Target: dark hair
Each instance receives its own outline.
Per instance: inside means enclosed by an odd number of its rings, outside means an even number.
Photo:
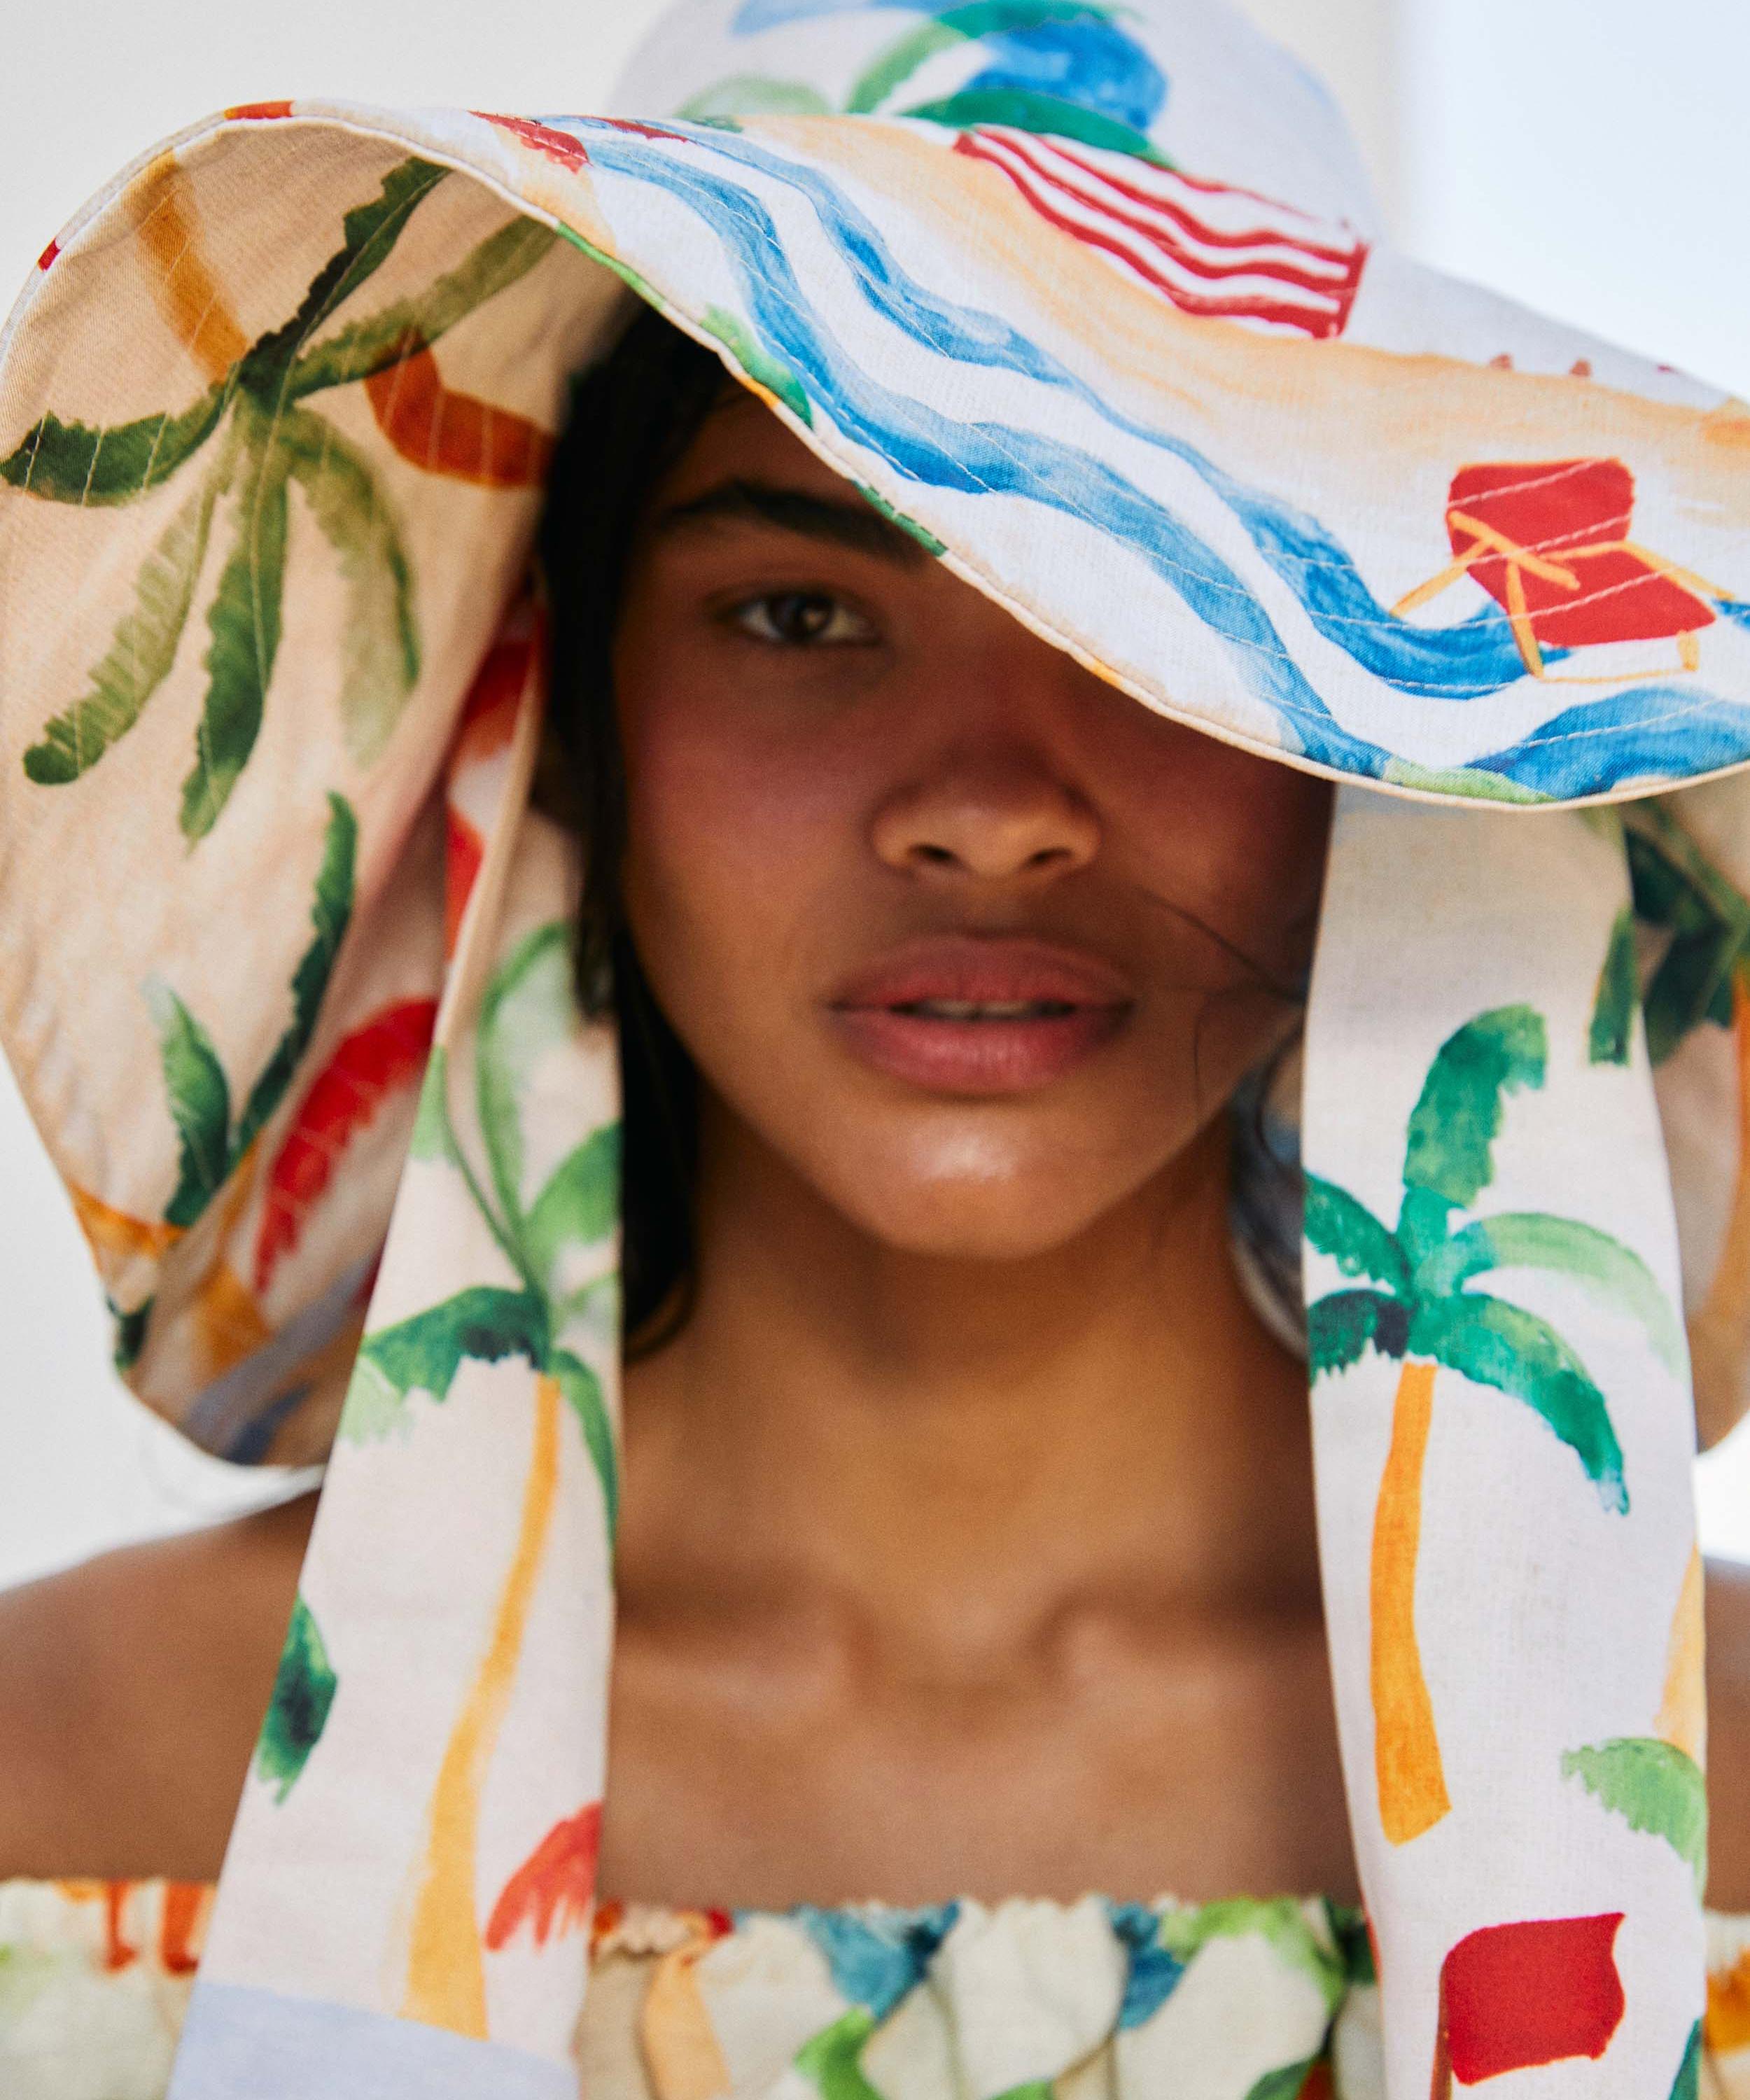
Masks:
[[[553,460],[537,546],[549,597],[549,721],[566,776],[554,795],[582,831],[584,886],[575,935],[575,971],[585,1011],[617,1015],[624,1094],[622,1171],[624,1326],[628,1357],[650,1352],[677,1330],[690,1311],[694,1271],[693,1186],[697,1154],[696,1073],[650,990],[624,918],[621,877],[627,825],[624,770],[612,676],[612,650],[628,551],[640,512],[653,486],[687,448],[730,377],[718,356],[644,303],[609,355],[578,377]]]

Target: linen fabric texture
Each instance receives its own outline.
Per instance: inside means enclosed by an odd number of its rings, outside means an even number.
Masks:
[[[1750,411],[1715,389],[1417,267],[1385,242],[1336,110],[1305,71],[1215,3],[683,0],[637,56],[607,114],[531,117],[283,102],[226,111],[136,161],[45,253],[0,350],[0,1033],[91,1243],[133,1389],[208,1449],[243,1461],[329,1461],[298,1608],[227,1863],[172,2089],[177,2099],[574,2091],[600,1810],[616,1489],[618,1092],[611,1029],[578,1013],[567,955],[578,853],[529,801],[541,714],[541,595],[527,554],[565,386],[647,301],[717,352],[791,430],[959,575],[1142,705],[1342,783],[1307,1019],[1298,1171],[1291,1081],[1248,1101],[1265,1175],[1236,1210],[1241,1268],[1282,1315],[1281,1204],[1299,1215],[1323,1570],[1351,1812],[1378,1964],[1385,2090],[1396,2100],[1513,2074],[1538,2100],[1695,2093],[1704,1970],[1700,1582],[1690,1481],[1698,1405],[1710,1438],[1742,1410],[1750,1330],[1750,1199],[1743,1171],[1750,911]]]

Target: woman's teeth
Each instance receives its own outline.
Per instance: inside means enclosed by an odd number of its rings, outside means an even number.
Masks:
[[[895,1012],[947,1021],[1021,1021],[1065,1017],[1078,1010],[1072,1003],[1056,1000],[974,1001],[946,999],[930,999],[901,1004],[891,1009]]]

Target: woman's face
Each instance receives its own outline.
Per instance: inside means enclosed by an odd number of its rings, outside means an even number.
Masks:
[[[725,1112],[857,1225],[896,1249],[979,1258],[1028,1255],[1065,1242],[1161,1172],[1294,1024],[1293,990],[1311,951],[1329,803],[1327,783],[1163,719],[1034,634],[889,523],[747,391],[732,384],[642,511],[631,552],[614,659],[628,787],[628,918],[653,990],[706,1082],[705,1123]]]

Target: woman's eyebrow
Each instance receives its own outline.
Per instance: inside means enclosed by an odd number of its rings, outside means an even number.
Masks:
[[[737,476],[655,514],[649,528],[654,537],[723,520],[753,521],[835,543],[901,564],[918,565],[932,558],[922,544],[862,500],[837,500],[788,485]]]

